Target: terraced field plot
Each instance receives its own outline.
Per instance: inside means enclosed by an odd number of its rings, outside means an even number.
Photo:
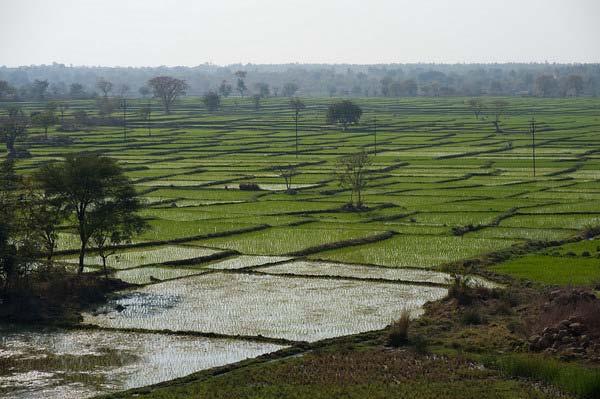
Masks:
[[[307,108],[301,115],[298,155],[295,151],[293,116],[286,99],[270,99],[257,111],[248,100],[224,99],[222,111],[207,113],[199,98],[185,98],[166,117],[157,108],[153,113],[151,138],[135,112],[142,104],[132,99],[127,142],[122,141],[122,126],[104,126],[68,133],[50,130],[50,136],[69,135],[74,144],[57,146],[38,141],[31,144],[31,158],[17,161],[18,173],[31,174],[37,167],[70,153],[93,150],[116,159],[134,181],[146,205],[142,213],[152,228],[133,240],[149,247],[125,248],[109,261],[113,277],[144,286],[118,294],[107,307],[86,314],[86,323],[114,328],[164,329],[309,341],[384,327],[406,307],[418,314],[422,303],[445,296],[445,287],[422,284],[443,284],[448,276],[439,270],[442,266],[518,246],[529,241],[563,240],[600,223],[600,120],[598,99],[559,100],[510,98],[507,114],[500,122],[505,132],[497,134],[489,118],[476,120],[461,98],[355,99],[365,110],[361,124],[345,130],[324,124],[324,112],[331,99],[306,99]],[[586,242],[548,249],[494,266],[496,272],[552,284],[589,283],[599,280],[596,242]],[[141,367],[175,357],[190,364],[175,376],[231,361],[278,348],[266,346],[253,347],[254,341],[242,339],[251,348],[226,357],[220,344],[207,344],[201,338],[194,344],[208,351],[200,353],[175,341],[191,338],[179,333],[170,338],[151,332],[147,341],[166,348],[153,360],[140,360]],[[364,192],[365,212],[343,210],[352,195],[334,179],[338,157],[363,149],[372,155],[368,183]],[[77,239],[69,225],[64,225],[59,240],[60,258],[76,262]],[[528,125],[533,109],[540,126],[537,139],[537,174],[533,175]],[[275,167],[292,165],[298,170],[292,184],[297,193],[287,194]],[[85,262],[95,272],[101,263],[92,251]],[[152,375],[140,383],[153,383],[176,375]],[[45,397],[62,397],[64,389],[44,390]],[[204,257],[234,250],[226,259],[209,260]],[[377,154],[370,122],[377,117]],[[257,183],[259,190],[240,190],[240,183]],[[95,113],[92,102],[81,102],[77,107]],[[193,356],[204,356],[221,360],[204,364]],[[32,381],[45,381],[46,375],[24,376]],[[173,262],[193,263],[185,266],[164,266]],[[134,342],[135,350],[146,353],[142,345]],[[115,389],[133,386],[115,382]],[[24,390],[20,397],[27,397],[33,390]],[[109,339],[119,349],[119,339]]]
[[[145,265],[167,263],[188,262],[195,259],[200,259],[217,253],[217,250],[207,248],[184,246],[166,246],[158,248],[149,248],[121,251],[114,255],[107,258],[107,267],[118,269],[125,269]],[[100,256],[93,257],[89,256],[85,259],[85,264],[89,266],[102,266],[102,260]],[[61,260],[68,263],[78,263],[78,258],[71,257]]]
[[[87,314],[83,317],[85,323],[104,327],[203,332],[211,332],[230,335],[249,335],[282,338],[295,341],[311,341],[381,328],[390,323],[401,309],[407,309],[417,316],[423,303],[443,297],[447,293],[445,288],[416,286],[387,283],[322,279],[293,278],[263,275],[212,273],[152,285],[124,293],[109,304],[105,313],[102,309],[95,315]],[[119,305],[125,308],[120,312],[113,309]]]
[[[180,336],[160,334],[79,330],[19,330],[0,327],[0,359],[11,358],[11,368],[0,368],[0,396],[6,399],[31,399],[54,398],[79,399],[116,391],[158,383],[187,375],[195,371],[218,366],[256,356],[282,348],[278,345],[237,340]]]

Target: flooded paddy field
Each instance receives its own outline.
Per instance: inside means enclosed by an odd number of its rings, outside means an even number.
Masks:
[[[187,375],[196,371],[235,362],[280,349],[280,345],[231,339],[206,338],[175,335],[91,330],[33,329],[0,326],[0,397],[7,399],[78,399],[158,383]]]
[[[313,341],[383,328],[393,320],[401,309],[407,309],[417,316],[425,302],[442,298],[448,291],[442,287],[427,287],[389,283],[356,281],[232,273],[211,273],[147,286],[142,288],[126,291],[95,312],[83,315],[86,324],[109,328],[187,331],[233,335],[248,335],[287,339],[291,341]]]

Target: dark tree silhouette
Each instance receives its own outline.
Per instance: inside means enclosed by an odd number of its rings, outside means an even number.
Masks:
[[[326,119],[327,123],[332,124],[338,123],[342,124],[344,132],[349,124],[354,124],[358,123],[362,114],[362,109],[356,104],[349,100],[342,100],[344,101],[335,102],[329,106],[326,115]]]
[[[293,111],[294,111],[295,127],[295,147],[296,159],[298,156],[298,148],[299,140],[298,129],[298,125],[300,113],[306,107],[304,103],[298,98],[293,98],[291,99],[290,100],[290,105]]]
[[[90,239],[101,229],[106,229],[106,222],[102,220],[110,213],[115,213],[114,217],[123,218],[133,217],[139,206],[133,185],[114,159],[92,155],[68,155],[64,162],[53,163],[45,165],[37,172],[36,179],[47,198],[63,203],[70,214],[75,216],[80,243],[78,273],[83,273],[84,260]]]
[[[246,91],[248,90],[246,84],[245,85],[245,80],[247,73],[248,72],[240,70],[235,72],[235,76],[237,77],[237,89],[240,94],[241,97],[243,98]]]
[[[170,114],[172,104],[179,96],[184,95],[188,87],[185,81],[183,80],[167,76],[160,76],[152,78],[148,81],[148,85],[152,90],[155,98],[160,99],[165,109],[165,113]]]
[[[103,78],[101,78],[97,81],[96,85],[96,89],[97,87],[102,93],[104,98],[107,98],[110,92],[112,91],[113,85],[111,82]]]
[[[284,84],[282,91],[282,95],[285,97],[290,97],[294,96],[297,91],[299,90],[299,86],[295,83],[291,82]]]
[[[217,93],[213,91],[210,91],[204,95],[202,99],[204,104],[206,107],[208,111],[212,112],[218,110],[220,107],[220,97]]]
[[[22,139],[26,136],[28,127],[30,122],[26,115],[24,113],[21,108],[16,107],[8,108],[8,115],[0,119],[0,137],[5,144],[8,152],[8,158],[15,158],[17,153],[15,145],[18,140]]]

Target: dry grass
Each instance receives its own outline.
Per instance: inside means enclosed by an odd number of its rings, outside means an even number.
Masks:
[[[393,322],[390,327],[387,339],[387,345],[394,347],[398,347],[403,345],[407,343],[408,339],[408,334],[410,323],[410,315],[409,311],[405,309],[402,312],[399,319]]]

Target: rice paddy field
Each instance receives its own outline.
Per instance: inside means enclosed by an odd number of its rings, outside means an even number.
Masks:
[[[125,141],[122,126],[99,126],[75,132],[50,131],[50,136],[70,136],[72,144],[59,146],[33,141],[28,148],[32,157],[17,161],[18,172],[26,175],[68,153],[91,152],[117,159],[136,187],[145,204],[142,215],[152,227],[107,261],[111,275],[137,286],[116,294],[107,304],[84,315],[85,330],[11,331],[0,338],[0,364],[12,358],[16,366],[0,370],[0,392],[10,398],[62,398],[76,384],[75,398],[153,384],[305,342],[380,329],[389,324],[404,308],[419,316],[423,303],[444,297],[452,266],[496,252],[507,252],[534,242],[553,243],[545,248],[492,265],[489,270],[542,284],[591,284],[600,280],[600,240],[574,241],[583,230],[600,225],[600,101],[596,99],[549,99],[509,98],[509,108],[501,120],[502,133],[495,133],[490,114],[476,120],[461,98],[357,99],[364,112],[361,123],[346,130],[324,124],[325,109],[332,99],[306,99],[307,108],[301,113],[297,151],[292,111],[284,98],[265,99],[256,111],[247,99],[224,99],[222,110],[208,113],[199,98],[185,98],[166,116],[155,103],[150,130],[134,113],[143,100],[132,100]],[[334,179],[338,158],[364,149],[371,155],[367,186],[363,194],[366,210],[355,213],[344,208],[351,194]],[[77,239],[66,225],[59,242],[60,260],[69,266],[76,262]],[[293,165],[299,174],[291,181],[296,193],[288,193],[276,167]],[[535,176],[528,125],[533,113],[537,122]],[[86,260],[86,272],[98,272],[102,261],[92,250]],[[93,102],[79,101],[71,103],[70,112],[82,109],[95,114]],[[64,362],[80,362],[75,376],[63,374]],[[83,376],[93,370],[102,370],[101,379],[92,381]],[[24,106],[31,112],[44,105],[30,102]],[[245,183],[256,183],[258,190],[239,189]],[[494,284],[476,275],[473,281]],[[136,335],[124,341],[125,331]],[[42,134],[32,127],[30,135]]]

